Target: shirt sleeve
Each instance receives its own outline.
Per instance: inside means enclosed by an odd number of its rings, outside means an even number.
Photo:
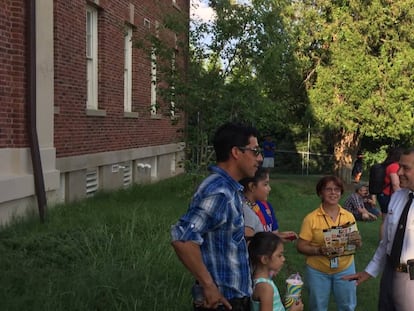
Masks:
[[[227,215],[225,214],[226,208],[220,208],[227,204],[228,200],[224,193],[218,193],[207,197],[197,203],[191,203],[187,213],[183,216],[180,219],[176,224],[171,227],[171,237],[172,241],[192,241],[200,245],[204,242],[203,237],[204,233],[214,230],[227,221]]]
[[[377,249],[372,259],[364,270],[375,277],[382,271],[385,265],[387,258],[387,252],[390,253],[392,246],[395,233],[401,213],[405,204],[407,193],[406,189],[401,189],[392,195],[389,205],[389,211],[388,215],[385,219],[383,227],[381,240]]]
[[[299,235],[300,238],[307,241],[311,241],[313,240],[312,227],[312,219],[309,215],[305,217],[302,223],[301,229]]]
[[[245,204],[243,204],[243,211],[245,226],[253,229],[255,233],[263,231],[263,226],[260,221],[260,220],[256,214],[250,207]]]
[[[399,169],[399,164],[397,163],[392,163],[386,168],[387,172],[386,172],[388,175],[392,173],[397,173]]]
[[[387,256],[386,252],[387,242],[388,244],[387,233],[386,235],[385,233],[383,238],[380,242],[373,257],[365,269],[365,271],[371,275],[371,276],[376,277],[380,274],[384,267]],[[384,222],[384,226],[383,230],[385,231],[388,225],[387,224],[387,217]]]

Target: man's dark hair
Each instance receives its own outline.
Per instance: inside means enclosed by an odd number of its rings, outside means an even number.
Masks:
[[[234,147],[244,147],[248,145],[250,137],[258,137],[258,133],[257,129],[250,125],[239,123],[233,122],[229,122],[224,124],[218,128],[213,139],[213,144],[216,156],[216,162],[223,162],[228,160],[230,155],[231,149]]]
[[[404,155],[409,155],[413,153],[414,153],[414,147],[411,147],[406,149],[401,153]]]

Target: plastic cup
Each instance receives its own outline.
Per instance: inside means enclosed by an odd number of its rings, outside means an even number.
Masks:
[[[293,279],[288,279],[286,280],[287,288],[285,298],[285,306],[287,309],[289,308],[301,298],[301,293],[303,285],[303,283],[301,280]]]

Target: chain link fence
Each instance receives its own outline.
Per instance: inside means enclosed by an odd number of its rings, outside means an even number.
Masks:
[[[277,150],[275,153],[275,169],[277,172],[289,174],[312,175],[321,175],[332,174],[334,162],[333,154],[316,153],[303,151],[281,150]]]
[[[332,174],[334,162],[333,155],[329,154],[316,153],[303,151],[283,150],[277,150],[275,153],[275,167],[274,171],[286,174],[311,175],[321,175]],[[194,170],[198,171],[203,170],[210,164],[215,163],[215,156],[213,146],[194,146],[188,148],[187,165],[187,170],[194,171]]]

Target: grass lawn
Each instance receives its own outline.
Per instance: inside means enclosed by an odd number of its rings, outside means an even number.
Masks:
[[[175,310],[180,311],[191,310],[190,286],[193,279],[176,257],[170,245],[169,228],[186,209],[195,185],[194,176],[187,175],[174,178],[151,185],[137,186],[111,194],[102,192],[93,198],[67,205],[58,206],[50,210],[45,224],[40,224],[36,216],[0,230],[0,310],[40,310],[44,311],[73,310]],[[274,175],[272,179],[270,200],[276,211],[281,229],[299,231],[303,216],[318,206],[319,202],[314,190],[318,177],[312,176]],[[358,223],[365,244],[356,256],[357,270],[363,269],[371,257],[378,241],[379,221],[372,223]],[[294,243],[288,243],[285,248],[287,260],[283,269],[276,278],[280,291],[284,292],[284,279],[290,274],[298,271],[303,275],[304,257],[296,252]],[[376,309],[378,294],[378,279],[373,279],[358,288],[358,310],[372,311]],[[304,292],[305,311],[307,297]],[[329,310],[335,310],[334,304]]]

